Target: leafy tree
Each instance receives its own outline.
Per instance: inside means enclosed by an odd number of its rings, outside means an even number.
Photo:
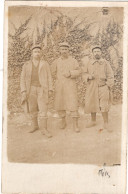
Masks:
[[[110,62],[114,71],[115,79],[115,84],[113,88],[114,100],[119,101],[122,97],[122,67],[123,61],[119,54],[119,50],[116,44],[121,40],[122,36],[122,30],[120,26],[115,22],[109,22],[107,26],[103,31],[99,30],[95,37],[91,37],[90,28],[93,23],[87,24],[85,19],[76,24],[75,23],[75,18],[74,20],[62,14],[57,17],[56,21],[51,20],[51,26],[47,27],[45,20],[43,26],[41,32],[37,26],[36,31],[36,43],[42,44],[42,57],[49,62],[50,66],[54,60],[60,56],[59,43],[66,41],[70,44],[70,52],[72,56],[78,60],[81,65],[81,60],[83,56],[83,45],[101,44],[102,49],[103,53],[103,57]],[[8,61],[8,74],[9,78],[8,91],[8,107],[10,111],[15,112],[21,112],[20,99],[20,85],[19,87],[20,80],[20,76],[22,67],[25,62],[30,59],[31,55],[31,47],[33,43],[33,35],[27,35],[28,25],[32,17],[29,17],[26,21],[17,28],[13,25],[15,31],[13,35],[9,33],[9,38]],[[82,80],[80,76],[76,81],[78,88],[79,105],[84,105],[84,99],[86,90],[86,86]],[[114,67],[112,63],[111,56],[109,49],[111,47],[116,51],[118,62],[117,68]],[[54,95],[49,103],[51,108],[54,99]]]
[[[30,48],[32,44],[29,37],[26,35],[23,36],[24,32],[27,31],[27,27],[29,22],[31,19],[31,17],[29,17],[24,23],[19,26],[19,28],[14,27],[15,32],[14,32],[13,36],[12,34],[7,35],[9,36],[9,40],[8,59],[8,99],[8,109],[13,112],[21,111],[20,98],[20,76],[22,67],[24,63],[25,62],[30,59],[31,54],[30,52]]]

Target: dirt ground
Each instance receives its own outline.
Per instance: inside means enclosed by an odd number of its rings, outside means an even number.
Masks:
[[[67,117],[67,121],[68,125],[65,130],[59,130],[59,124],[60,120],[57,118],[49,117],[49,123],[48,127],[53,136],[52,138],[47,138],[41,134],[40,130],[39,130],[32,134],[27,132],[31,129],[31,124],[28,117],[21,113],[19,114],[9,115],[8,120],[8,159],[10,162],[35,163],[67,163],[92,164],[103,165],[105,162],[107,166],[108,165],[120,164],[121,146],[121,104],[113,105],[109,113],[109,127],[114,131],[110,132],[102,130],[102,119],[101,114],[97,114],[97,126],[90,128],[84,127],[90,118],[90,115],[85,115],[81,113],[79,121],[80,133],[75,133],[73,130],[70,117]]]

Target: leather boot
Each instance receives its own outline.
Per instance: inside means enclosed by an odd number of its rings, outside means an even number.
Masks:
[[[78,127],[78,118],[73,118],[73,128],[75,131],[75,132],[79,133],[80,131],[80,129]]]
[[[60,129],[65,129],[66,127],[66,120],[64,116],[61,120],[61,124]]]
[[[86,124],[86,128],[90,128],[96,125],[96,112],[92,112],[91,115],[91,121],[90,122]]]
[[[32,120],[32,128],[29,132],[29,133],[33,133],[38,130],[38,122],[37,117],[33,117]]]
[[[90,121],[90,122],[86,124],[86,128],[90,128],[96,125],[96,121]]]
[[[39,122],[39,127],[41,131],[41,133],[49,138],[51,138],[52,137],[51,133],[47,130],[47,119],[45,118],[41,118]]]
[[[109,126],[108,122],[104,122],[103,127],[103,129],[107,130],[109,132],[113,132],[112,128]]]
[[[104,122],[103,128],[106,129],[108,129],[108,123],[106,122]]]

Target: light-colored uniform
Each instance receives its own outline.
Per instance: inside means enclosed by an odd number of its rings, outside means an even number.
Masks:
[[[99,112],[99,111],[103,112],[107,112],[109,111],[110,99],[110,90],[114,83],[114,77],[112,69],[109,63],[104,59],[97,60],[95,59],[90,59],[86,64],[83,59],[83,73],[84,71],[83,77],[87,84],[87,86],[85,98],[85,112],[88,113]],[[90,75],[95,77],[94,78],[93,80],[90,79],[89,81],[88,79]]]
[[[42,117],[47,117],[48,98],[48,91],[53,89],[51,74],[49,66],[47,62],[42,60],[41,60],[38,67],[34,67],[34,66],[31,61],[25,63],[22,70],[21,77],[20,85],[21,89],[21,93],[24,92],[26,92],[27,96],[27,101],[23,102],[22,104],[29,102],[28,103],[28,111],[31,115],[33,117],[37,117],[38,112],[39,114],[39,116]],[[39,72],[36,72],[37,71]]]
[[[65,117],[65,111],[70,111],[72,117],[78,117],[78,101],[77,92],[76,79],[80,74],[80,68],[78,63],[77,60],[70,56],[68,58],[64,59],[60,58],[54,61],[54,62],[51,66],[51,70],[53,74],[56,73],[55,93],[54,107],[58,112],[61,117]],[[71,76],[67,78],[65,75],[67,73],[70,72]]]

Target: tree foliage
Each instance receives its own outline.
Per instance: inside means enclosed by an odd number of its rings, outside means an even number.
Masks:
[[[115,22],[109,22],[106,28],[102,31],[99,29],[98,33],[92,38],[90,31],[90,27],[94,24],[86,24],[85,20],[81,21],[76,25],[74,21],[70,18],[61,14],[54,22],[51,19],[51,25],[47,28],[45,21],[43,26],[41,32],[37,26],[36,32],[37,30],[37,35],[35,43],[38,43],[42,45],[42,57],[49,62],[50,66],[54,60],[60,56],[59,47],[59,43],[65,41],[69,42],[70,48],[70,53],[73,57],[77,59],[81,65],[81,60],[83,56],[83,45],[89,45],[90,48],[92,44],[100,44],[102,48],[103,53],[103,57],[110,62],[112,67],[114,71],[115,79],[115,86],[113,87],[114,99],[118,102],[122,97],[122,65],[123,61],[119,54],[119,50],[116,45],[121,40],[122,36],[122,30],[120,26]],[[33,34],[27,34],[28,25],[32,18],[33,17],[29,17],[26,21],[17,28],[14,26],[15,34],[9,34],[9,38],[8,61],[8,75],[9,79],[8,84],[8,107],[10,111],[15,112],[21,112],[20,99],[20,78],[21,70],[23,65],[26,61],[30,60],[31,54],[31,49],[33,42]],[[79,104],[82,105],[84,104],[84,99],[86,90],[86,86],[82,80],[80,76],[76,81],[78,88]],[[116,69],[111,62],[111,56],[109,50],[110,46],[116,51],[118,62]],[[82,23],[84,27],[80,28]],[[53,96],[51,99],[52,103],[54,99],[53,100]]]

